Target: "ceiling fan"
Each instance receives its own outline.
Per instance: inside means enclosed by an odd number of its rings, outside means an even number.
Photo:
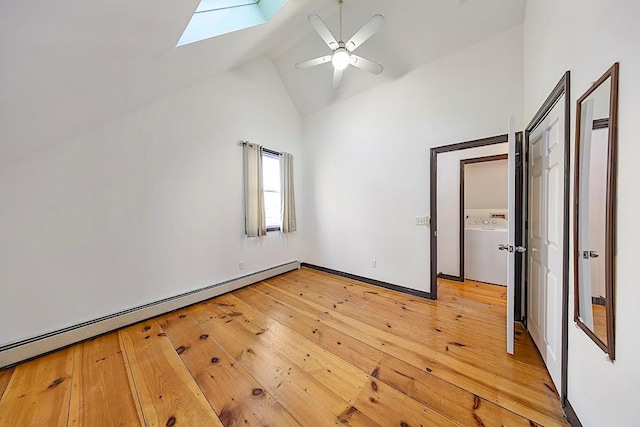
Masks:
[[[308,16],[308,20],[311,25],[332,51],[331,54],[297,63],[295,68],[302,69],[309,68],[326,63],[331,62],[334,68],[333,83],[334,89],[337,89],[341,83],[344,70],[350,65],[354,66],[374,74],[379,74],[384,70],[382,65],[367,59],[358,56],[353,53],[356,49],[381,29],[385,21],[383,16],[379,14],[374,16],[352,37],[346,43],[343,41],[342,28],[342,10],[343,0],[338,0],[340,9],[340,35],[339,40],[334,37],[320,17],[314,14]]]

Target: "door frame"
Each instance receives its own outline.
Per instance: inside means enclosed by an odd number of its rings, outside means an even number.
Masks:
[[[526,248],[528,244],[528,209],[529,205],[528,162],[528,157],[530,141],[530,135],[547,116],[560,99],[565,95],[564,152],[564,191],[563,204],[564,208],[563,217],[563,262],[562,285],[562,328],[561,385],[560,398],[563,408],[567,406],[568,340],[568,311],[570,255],[569,251],[570,237],[569,231],[570,209],[570,184],[571,180],[570,167],[570,155],[571,151],[570,138],[571,107],[570,90],[570,71],[566,71],[562,77],[536,113],[524,132],[524,142],[523,147],[525,155],[523,165],[525,169],[525,185],[523,202],[525,219],[524,237]],[[525,300],[523,317],[526,326],[527,310],[526,297],[528,290],[528,254],[523,261],[524,294]]]
[[[430,213],[431,217],[430,240],[430,299],[437,300],[438,287],[437,282],[439,275],[437,271],[437,194],[438,190],[437,179],[437,164],[438,154],[500,144],[508,142],[508,134],[496,136],[431,148],[430,153]],[[523,158],[522,154],[523,138],[523,132],[516,132],[516,139],[516,206],[523,206],[522,172]],[[521,321],[523,299],[527,295],[522,293],[522,256],[516,256],[515,315],[515,321]],[[516,245],[522,246],[523,226],[522,209],[516,209]],[[463,279],[447,276],[443,278],[463,281]]]
[[[508,154],[500,154],[498,155],[494,155],[479,157],[464,159],[460,159],[460,199],[459,204],[460,208],[459,225],[460,249],[459,254],[460,268],[459,266],[460,276],[460,281],[464,281],[465,277],[465,224],[466,220],[465,215],[465,166],[469,164],[486,163],[495,161],[508,160]]]

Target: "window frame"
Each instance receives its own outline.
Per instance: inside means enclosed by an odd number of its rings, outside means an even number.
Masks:
[[[263,147],[262,150],[263,162],[265,156],[277,159],[279,161],[282,155],[281,153],[273,150],[268,149]],[[265,231],[270,232],[281,231],[281,224],[276,226],[267,226]],[[280,168],[279,173],[279,177],[280,183],[282,180],[282,171]],[[280,201],[282,205],[282,195],[280,192]],[[263,189],[263,194],[267,191]],[[282,212],[279,214],[282,215]]]
[[[194,13],[199,13],[210,12],[225,9],[251,6],[256,5],[261,1],[259,0],[228,0],[227,4],[217,5],[215,1],[211,2],[211,1],[202,0]]]

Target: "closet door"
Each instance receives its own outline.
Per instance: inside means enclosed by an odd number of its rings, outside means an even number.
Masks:
[[[543,358],[556,387],[560,388],[561,371],[562,313],[563,253],[563,235],[564,149],[563,137],[564,115],[564,102],[558,102],[549,114],[531,134],[529,148],[529,200],[528,263],[529,267],[528,280],[528,297],[527,324],[529,331]]]

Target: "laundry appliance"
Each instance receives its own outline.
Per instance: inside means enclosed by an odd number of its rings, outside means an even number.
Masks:
[[[498,246],[508,242],[508,224],[505,212],[474,212],[466,215],[465,226],[465,240],[464,251],[465,279],[504,286],[507,286],[507,252],[498,250]]]

